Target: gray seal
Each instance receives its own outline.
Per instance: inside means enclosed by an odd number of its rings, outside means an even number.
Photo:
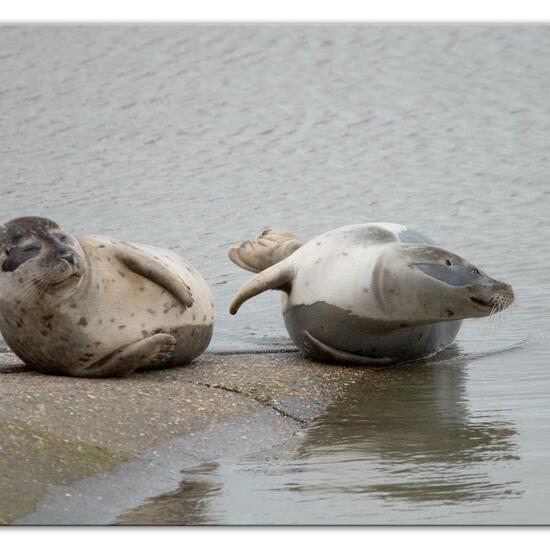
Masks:
[[[126,243],[109,237],[95,235],[75,236],[64,230],[56,222],[40,217],[21,217],[0,226],[0,330],[10,348],[30,367],[43,373],[87,377],[126,376],[138,369],[187,363],[204,351],[210,342],[216,314],[211,293],[206,283],[194,267],[174,252],[153,246]]]
[[[321,361],[365,365],[388,365],[431,356],[449,346],[455,339],[463,319],[484,317],[501,311],[513,303],[514,295],[511,286],[490,277],[464,258],[436,245],[431,239],[402,225],[389,223],[368,223],[342,227],[326,233],[303,244],[291,232],[280,230],[266,230],[254,240],[229,248],[229,257],[234,263],[257,274],[240,289],[229,310],[233,315],[246,300],[266,290],[277,289],[283,292],[283,314],[286,327],[294,343],[308,356]]]

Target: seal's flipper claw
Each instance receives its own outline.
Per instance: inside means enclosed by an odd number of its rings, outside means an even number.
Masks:
[[[303,331],[303,345],[304,353],[314,359],[321,362],[336,363],[347,365],[374,366],[385,366],[390,365],[396,361],[389,358],[376,358],[365,356],[355,354],[334,348],[322,342],[314,337],[307,331]]]
[[[172,335],[160,333],[130,344],[118,349],[88,366],[74,373],[75,376],[96,378],[105,377],[122,377],[130,375],[136,370],[156,366],[165,365],[173,359],[176,341]]]

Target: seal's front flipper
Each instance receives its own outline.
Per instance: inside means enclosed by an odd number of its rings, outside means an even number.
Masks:
[[[230,307],[230,312],[233,316],[245,301],[267,290],[278,290],[289,291],[294,272],[292,264],[288,260],[288,259],[279,262],[254,276],[241,287],[234,299]]]
[[[172,272],[157,258],[152,253],[146,252],[124,242],[118,253],[118,258],[127,268],[143,277],[152,281],[160,286],[173,295],[186,307],[191,307],[193,304],[193,298],[190,289],[183,280]]]
[[[279,229],[266,229],[252,241],[244,241],[243,244],[231,246],[228,251],[229,258],[238,266],[249,271],[256,273],[266,269],[290,256],[294,251],[301,247],[303,243],[297,239],[296,235],[290,231]]]
[[[75,376],[96,378],[103,377],[123,377],[131,374],[136,370],[156,366],[164,365],[173,359],[176,342],[175,338],[168,334],[155,334],[155,335],[122,347],[79,371],[74,374]]]
[[[375,358],[355,354],[334,348],[318,340],[306,331],[303,331],[303,338],[304,352],[306,356],[310,356],[316,360],[321,362],[336,363],[348,365],[375,366],[386,366],[396,362],[389,358]]]

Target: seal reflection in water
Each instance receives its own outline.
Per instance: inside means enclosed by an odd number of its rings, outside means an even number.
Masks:
[[[387,223],[369,223],[342,227],[326,233],[303,244],[290,232],[281,230],[266,230],[254,240],[229,248],[229,259],[244,269],[258,273],[241,288],[230,307],[233,315],[246,300],[271,288],[283,291],[283,312],[285,324],[293,341],[306,355],[321,361],[366,365],[388,365],[430,356],[444,349],[454,341],[463,319],[489,316],[503,310],[513,302],[514,294],[510,285],[493,279],[463,258],[438,246],[425,236],[402,225]]]
[[[145,245],[133,245],[107,237],[92,235],[74,237],[49,219],[34,217],[15,218],[0,228],[0,329],[8,345],[27,365],[40,372],[85,377],[125,376],[140,368],[188,363],[206,349],[211,338],[215,316],[214,304],[209,288],[196,269],[172,251]]]

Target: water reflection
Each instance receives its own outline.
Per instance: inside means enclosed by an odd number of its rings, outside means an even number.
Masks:
[[[183,471],[186,478],[176,491],[153,498],[137,508],[119,517],[117,525],[192,525],[210,523],[210,504],[212,499],[221,488],[221,484],[212,479],[213,475],[217,469],[217,463],[205,463],[195,468]]]
[[[518,494],[515,482],[493,482],[491,474],[496,463],[516,460],[516,429],[512,423],[469,410],[466,389],[466,360],[453,348],[433,362],[370,372],[325,413],[310,430],[300,454],[305,461],[306,470],[324,465],[325,469],[336,474],[334,479],[327,478],[323,484],[312,483],[306,490],[372,494],[385,499],[452,503]],[[341,470],[353,470],[354,484],[347,486],[348,475],[341,479]],[[364,469],[364,476],[359,475],[358,469]]]
[[[498,503],[519,496],[523,490],[510,465],[518,460],[517,447],[518,432],[514,424],[500,418],[500,411],[475,412],[469,402],[466,388],[468,359],[454,347],[434,361],[396,368],[363,370],[363,376],[309,428],[305,430],[303,442],[289,459],[257,458],[237,463],[224,462],[188,472],[178,491],[154,499],[122,518],[122,523],[140,523],[313,524],[317,523],[348,524],[402,522],[444,522],[460,520],[469,514],[498,509]]]

